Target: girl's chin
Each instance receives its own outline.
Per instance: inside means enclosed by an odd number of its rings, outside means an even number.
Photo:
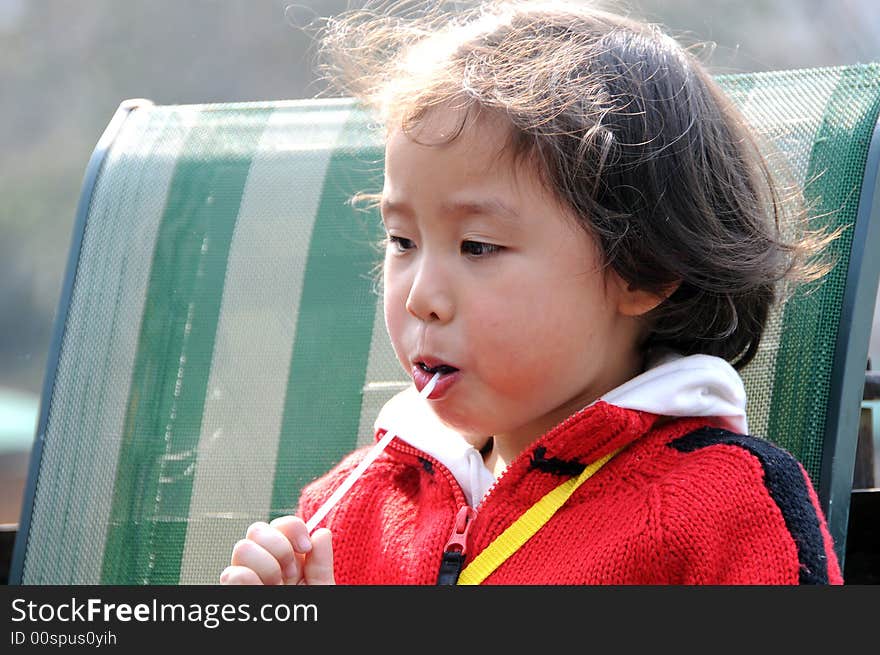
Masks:
[[[447,401],[443,401],[437,402],[433,401],[429,403],[438,419],[443,426],[449,430],[459,435],[470,444],[479,450],[485,445],[487,439],[492,433],[485,430],[485,426],[481,427],[473,424],[473,421],[459,414],[451,407],[452,403]]]

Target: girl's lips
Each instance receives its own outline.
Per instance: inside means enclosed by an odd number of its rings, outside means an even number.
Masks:
[[[429,400],[437,400],[443,397],[451,386],[459,379],[460,371],[457,370],[450,373],[442,374],[436,383],[434,388],[428,397]],[[417,391],[421,392],[423,389],[433,377],[435,373],[429,373],[416,364],[412,371],[412,375]]]

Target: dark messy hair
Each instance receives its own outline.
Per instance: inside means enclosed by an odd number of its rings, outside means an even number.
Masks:
[[[797,206],[781,192],[744,121],[696,57],[657,27],[577,2],[490,1],[465,10],[457,2],[454,13],[425,8],[421,3],[395,3],[347,13],[327,22],[323,36],[325,61],[338,89],[376,109],[388,128],[401,127],[409,132],[434,107],[454,105],[465,115],[487,110],[505,118],[512,127],[510,144],[517,156],[532,160],[546,185],[600,244],[605,262],[630,285],[668,298],[645,316],[648,327],[644,348],[669,348],[684,354],[703,353],[724,357],[740,369],[754,357],[772,304],[783,281],[799,282],[819,278],[826,270],[815,257],[829,237],[808,232],[786,241],[779,226]]]

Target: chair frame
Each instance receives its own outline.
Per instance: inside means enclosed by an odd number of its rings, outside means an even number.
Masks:
[[[874,127],[867,155],[854,231],[834,357],[823,445],[824,449],[818,494],[841,566],[844,561],[859,421],[874,309],[880,278],[880,117]]]
[[[21,515],[10,567],[9,585],[18,585],[22,582],[25,552],[36,494],[36,485],[41,464],[50,404],[58,368],[64,331],[71,305],[75,277],[81,251],[89,209],[98,178],[109,151],[130,113],[139,107],[150,106],[154,103],[147,99],[128,99],[120,104],[98,141],[87,164],[77,209],[59,302],[59,309],[56,315],[49,348],[36,429],[36,435],[32,448],[26,486],[24,490]]]

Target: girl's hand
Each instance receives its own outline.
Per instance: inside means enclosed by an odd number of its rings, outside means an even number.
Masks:
[[[334,584],[331,534],[329,530],[322,528],[316,530],[310,537],[304,521],[297,516],[282,516],[269,523],[259,522],[252,524],[248,529],[245,537],[234,546],[230,565],[220,575],[220,584],[267,585],[294,584]]]

